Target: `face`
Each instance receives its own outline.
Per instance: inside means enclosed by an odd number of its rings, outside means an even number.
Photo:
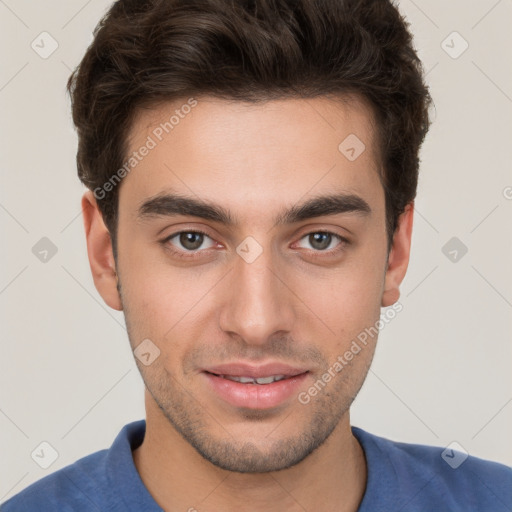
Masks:
[[[348,411],[367,374],[377,338],[369,338],[356,354],[353,344],[358,335],[378,321],[384,297],[404,275],[403,263],[394,276],[388,266],[384,192],[381,184],[370,110],[354,97],[348,104],[324,98],[290,99],[254,104],[199,97],[191,108],[184,108],[187,99],[139,113],[129,136],[129,153],[138,152],[140,159],[120,184],[117,269],[121,301],[133,350],[145,341],[146,364],[136,360],[148,391],[169,424],[205,458],[223,469],[242,472],[264,472],[287,468],[303,460],[335,431],[348,423]],[[181,113],[170,126],[164,124],[177,109]]]

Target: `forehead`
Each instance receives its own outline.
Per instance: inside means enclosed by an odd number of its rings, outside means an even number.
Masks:
[[[133,213],[142,202],[169,189],[188,195],[193,195],[221,204],[228,204],[242,212],[262,214],[261,208],[268,208],[270,204],[294,203],[310,195],[325,193],[356,193],[371,203],[382,202],[383,192],[379,176],[381,172],[372,109],[358,97],[350,96],[341,101],[322,97],[310,99],[286,99],[252,103],[226,100],[210,97],[185,98],[138,112],[129,133],[126,160],[134,164],[121,184],[120,209],[127,206]]]

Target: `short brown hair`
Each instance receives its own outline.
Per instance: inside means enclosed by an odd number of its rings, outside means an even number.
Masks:
[[[382,182],[385,190],[388,249],[391,245],[399,216],[416,195],[419,164],[419,150],[430,124],[428,110],[432,100],[423,79],[423,68],[413,46],[408,24],[391,0],[117,0],[94,29],[94,38],[80,64],[70,76],[67,86],[71,96],[73,120],[78,132],[77,168],[80,180],[91,190],[101,189],[124,163],[127,151],[127,137],[137,109],[185,97],[207,95],[243,101],[262,101],[289,97],[342,96],[351,93],[359,94],[371,105],[377,125],[377,141],[383,166]],[[115,256],[118,209],[118,187],[114,186],[97,202],[112,239]]]

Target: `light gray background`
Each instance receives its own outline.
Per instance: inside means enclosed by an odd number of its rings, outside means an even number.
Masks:
[[[381,333],[374,365],[352,411],[353,424],[392,439],[442,446],[457,441],[469,454],[512,464],[512,392],[510,383],[512,299],[512,150],[511,1],[402,0],[399,7],[411,23],[418,52],[424,62],[436,109],[434,121],[423,149],[410,267],[402,288],[403,310]],[[34,481],[94,451],[108,447],[124,423],[144,417],[143,385],[130,351],[122,313],[108,309],[94,287],[87,258],[80,203],[84,188],[76,177],[75,156],[77,138],[72,128],[65,82],[92,39],[92,30],[111,1],[46,1],[0,0],[0,39],[3,60],[0,69],[1,161],[0,219],[2,234],[0,297],[2,337],[0,364],[0,417],[1,443],[0,498],[1,502]],[[50,468],[41,469],[30,455],[45,440],[59,453]],[[33,246],[44,236],[56,245],[58,252],[44,264],[32,253]],[[441,249],[454,236],[468,247],[468,252],[453,263]],[[59,44],[55,52],[44,60],[31,47],[32,40],[49,49],[49,39],[42,43],[39,35],[46,30]],[[451,33],[456,30],[470,45],[456,60],[443,49],[457,53],[464,43]]]

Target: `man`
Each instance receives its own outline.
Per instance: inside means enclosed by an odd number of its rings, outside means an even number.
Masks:
[[[430,98],[406,23],[390,1],[287,0],[134,0],[116,2],[99,25],[92,44],[68,83],[79,140],[77,160],[80,179],[89,188],[82,201],[89,259],[96,288],[108,306],[124,312],[132,350],[146,386],[146,420],[126,425],[110,449],[94,453],[28,487],[3,505],[2,511],[98,510],[113,511],[358,511],[509,510],[512,506],[512,470],[503,465],[450,452],[460,463],[448,465],[437,448],[390,441],[350,426],[349,409],[369,370],[378,336],[361,336],[379,324],[381,307],[399,308],[399,288],[408,266],[421,143],[428,131]]]

